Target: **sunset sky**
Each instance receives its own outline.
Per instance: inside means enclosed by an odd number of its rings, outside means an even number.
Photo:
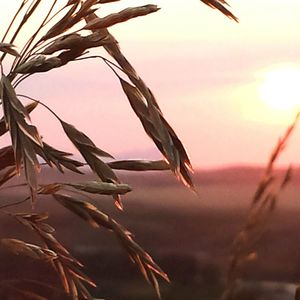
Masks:
[[[268,0],[228,1],[231,5],[231,9],[240,20],[239,24],[225,17],[217,11],[209,8],[198,0],[130,1],[123,0],[118,3],[104,5],[98,13],[115,12],[125,7],[153,3],[162,8],[157,13],[113,27],[111,31],[120,43],[123,52],[155,94],[165,116],[184,143],[196,168],[206,168],[243,164],[264,164],[277,140],[294,117],[300,105],[300,50],[299,27],[300,5],[299,0]],[[66,121],[73,124],[92,138],[96,144],[119,159],[132,158],[160,158],[160,155],[144,132],[138,120],[132,111],[118,81],[110,70],[99,59],[69,64],[62,69],[52,71],[47,74],[35,75],[20,87],[18,91],[39,99],[46,103]],[[33,120],[46,140],[63,150],[74,151],[73,147],[64,138],[59,125],[47,111],[40,109],[33,113]],[[300,164],[300,127],[296,132],[280,163]],[[0,9],[0,35],[13,14],[13,9],[20,1],[10,1],[0,0],[1,6],[5,5],[6,9]]]

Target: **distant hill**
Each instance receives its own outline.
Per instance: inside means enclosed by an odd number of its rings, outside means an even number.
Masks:
[[[264,167],[254,166],[256,167],[248,166],[234,166],[232,167],[228,167],[212,169],[196,170],[193,176],[194,181],[196,185],[233,184],[257,184],[262,177],[264,172]],[[174,175],[169,171],[132,172],[124,171],[117,171],[118,176],[123,182],[134,183],[135,185],[146,186],[168,186],[179,185]],[[39,181],[44,183],[69,181],[96,180],[96,177],[87,169],[85,170],[86,174],[84,176],[67,171],[64,175],[53,169],[47,167],[43,169],[39,176]],[[300,184],[300,167],[295,167],[292,172],[292,177],[291,184]],[[283,176],[287,169],[279,168],[274,172],[277,177]],[[10,183],[22,182],[23,178],[21,177],[10,181]]]

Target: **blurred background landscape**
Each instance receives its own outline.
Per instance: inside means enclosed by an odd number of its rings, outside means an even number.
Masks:
[[[177,300],[184,299],[216,299],[222,292],[232,241],[244,223],[251,199],[263,171],[261,167],[233,167],[207,171],[203,170],[195,173],[194,178],[200,197],[181,186],[169,172],[155,173],[125,173],[119,177],[133,186],[133,192],[123,198],[125,213],[116,210],[110,197],[95,198],[94,203],[133,233],[137,242],[152,255],[158,264],[168,273],[171,280],[170,284],[161,283],[163,299]],[[49,197],[42,197],[37,202],[36,211],[49,211],[49,222],[56,230],[56,237],[86,266],[85,270],[99,287],[92,289],[92,295],[109,300],[144,300],[157,299],[154,291],[145,282],[113,235],[105,229],[95,230]],[[299,197],[300,185],[300,169],[295,168],[293,174],[293,180],[281,197],[273,216],[267,223],[265,234],[257,246],[258,258],[243,269],[241,284],[246,294],[239,294],[237,299],[278,299],[293,299],[294,286],[286,283],[297,283],[300,278],[300,213]],[[19,276],[39,280],[50,277],[55,282],[54,272],[45,264],[21,257],[16,257],[1,250],[1,269],[0,280],[14,279]],[[33,234],[7,217],[1,218],[0,233],[2,237],[11,237],[37,242]],[[56,182],[70,180],[79,181],[82,177],[68,173],[67,179],[47,169],[40,174],[43,182]],[[3,189],[1,198],[7,202],[24,198],[24,189]],[[24,206],[17,211],[29,211],[29,206]],[[278,176],[284,170],[277,170]]]

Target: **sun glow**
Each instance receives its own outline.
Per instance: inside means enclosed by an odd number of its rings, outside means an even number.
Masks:
[[[263,81],[259,89],[259,93],[262,100],[269,106],[273,109],[287,111],[297,111],[300,107],[300,68],[286,67],[281,67],[265,72],[263,77]]]
[[[255,73],[252,81],[247,82],[240,86],[235,88],[233,93],[231,96],[236,112],[244,120],[268,124],[289,124],[294,118],[298,111],[300,111],[300,65],[291,63],[287,64],[278,64],[259,70]]]

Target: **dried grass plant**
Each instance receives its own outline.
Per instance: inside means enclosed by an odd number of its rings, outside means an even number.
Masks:
[[[21,200],[0,206],[0,212],[18,221],[39,237],[41,244],[37,245],[12,238],[1,238],[0,245],[16,254],[24,255],[51,265],[61,280],[61,285],[67,295],[74,299],[93,299],[87,286],[95,286],[94,282],[83,273],[81,263],[73,257],[55,236],[55,230],[47,222],[48,214],[34,212],[34,204],[42,196],[52,197],[60,204],[94,227],[112,231],[145,278],[154,288],[159,298],[160,294],[157,276],[169,281],[167,274],[154,262],[149,254],[134,241],[132,235],[119,223],[90,203],[88,194],[110,195],[118,208],[122,209],[121,195],[131,192],[131,187],[119,180],[114,170],[128,170],[141,171],[170,169],[183,184],[194,190],[191,174],[192,167],[184,146],[165,118],[152,92],[138,74],[122,52],[117,40],[111,35],[108,28],[118,23],[157,12],[159,8],[154,4],[128,8],[106,16],[98,17],[99,7],[118,0],[76,0],[62,1],[22,0],[0,43],[0,66],[1,70],[0,93],[3,116],[0,122],[0,135],[10,134],[12,144],[0,149],[0,185],[3,185],[16,175],[24,174],[29,193]],[[48,72],[72,62],[80,63],[80,60],[99,57],[115,74],[134,112],[140,120],[145,131],[162,154],[164,160],[158,161],[115,161],[112,155],[95,145],[87,135],[61,118],[45,103],[28,95],[23,95],[20,91],[20,84],[29,77],[35,74]],[[30,113],[40,104],[51,112],[60,124],[66,136],[80,153],[85,163],[75,160],[71,154],[50,145],[40,136],[38,129],[31,121]],[[45,185],[39,184],[38,175],[44,163],[62,173],[66,169],[83,175],[82,165],[86,164],[95,174],[95,181],[86,181],[84,175],[81,182],[62,182]],[[22,35],[27,24],[38,15],[38,9],[46,3],[50,8],[40,19],[31,35],[23,45],[16,45],[17,38]],[[202,0],[203,3],[221,12],[229,18],[237,21],[236,17],[226,8],[227,2],[219,0]],[[16,296],[26,299],[44,299],[41,295],[35,294],[31,290],[21,289],[11,286]],[[91,48],[106,50],[112,60],[99,56],[88,56]],[[25,202],[29,202],[28,212],[13,213],[9,209]],[[33,101],[27,105],[23,103],[29,99]],[[79,193],[86,199],[75,197]],[[102,158],[111,160],[108,164]]]
[[[264,174],[259,183],[251,201],[250,209],[249,209],[245,223],[242,228],[233,241],[227,275],[225,289],[221,297],[221,300],[225,300],[236,299],[237,281],[241,273],[242,268],[248,263],[257,259],[257,252],[255,248],[256,244],[261,240],[266,229],[267,224],[275,209],[280,195],[284,190],[292,177],[292,167],[289,165],[282,178],[277,178],[274,172],[276,162],[287,145],[289,139],[294,130],[299,118],[299,112],[293,122],[287,129],[284,135],[279,140],[272,151],[265,169]],[[297,298],[299,292],[298,290],[295,297]]]

